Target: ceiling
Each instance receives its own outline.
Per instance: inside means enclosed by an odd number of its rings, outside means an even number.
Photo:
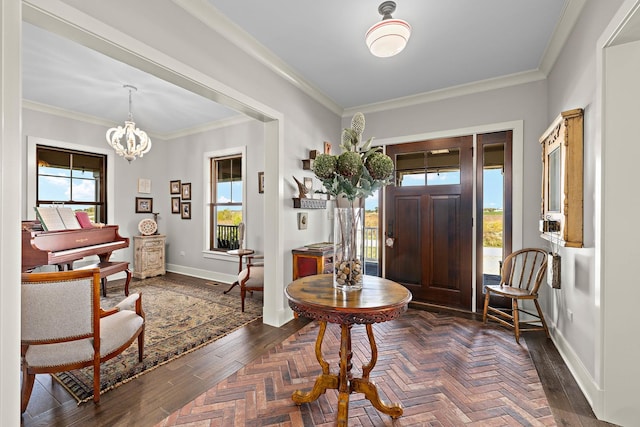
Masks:
[[[226,22],[225,36],[240,46],[254,46],[250,51],[260,60],[279,72],[287,75],[302,88],[339,114],[349,109],[401,99],[437,93],[489,81],[509,80],[516,76],[534,79],[545,78],[549,61],[553,61],[579,11],[580,0],[398,0],[393,17],[406,20],[413,28],[406,50],[391,58],[378,58],[369,53],[364,42],[364,34],[369,27],[381,19],[377,9],[380,1],[327,0],[311,2],[284,0],[204,0],[200,2],[176,1],[181,7],[207,23],[207,15]],[[138,87],[132,98],[134,122],[149,133],[165,137],[237,115],[234,111],[78,44],[25,22],[23,29],[23,97],[32,108],[51,107],[120,124],[128,115],[128,91],[121,86],[128,84]]]

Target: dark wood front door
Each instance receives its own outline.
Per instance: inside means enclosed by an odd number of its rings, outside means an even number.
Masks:
[[[472,204],[473,191],[472,152],[473,136],[463,136],[387,146],[387,153],[394,161],[396,169],[396,184],[386,188],[385,216],[385,277],[404,285],[412,292],[414,300],[470,309],[472,294]]]

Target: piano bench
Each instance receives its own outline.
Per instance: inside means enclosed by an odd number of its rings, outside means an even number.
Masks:
[[[107,261],[85,266],[79,268],[76,270],[86,269],[99,268],[101,281],[102,296],[106,298],[106,291],[107,277],[116,273],[125,271],[126,275],[125,288],[124,287],[125,296],[129,296],[129,285],[131,280],[132,274],[129,268],[129,263],[124,261],[120,262],[114,262]]]

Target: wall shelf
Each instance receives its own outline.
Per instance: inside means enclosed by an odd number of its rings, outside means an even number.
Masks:
[[[321,199],[297,198],[292,198],[293,202],[294,208],[315,209],[325,209],[326,207],[327,200]]]

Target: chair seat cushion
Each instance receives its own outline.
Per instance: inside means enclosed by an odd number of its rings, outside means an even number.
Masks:
[[[62,366],[76,363],[91,362],[93,359],[93,349],[92,338],[88,338],[81,340],[51,344],[33,345],[28,348],[25,357],[28,366],[36,368]]]
[[[126,310],[122,310],[114,314],[103,318],[100,323],[101,347],[100,351],[102,357],[107,356],[117,350],[131,339],[141,327],[144,321],[142,317],[138,316],[134,311]]]
[[[25,357],[28,366],[36,368],[70,365],[76,363],[91,362],[93,358],[93,346],[91,337],[83,340],[51,344],[33,345],[28,348]],[[143,319],[134,312],[129,310],[123,310],[101,319],[101,356],[104,357],[109,355],[129,341],[143,324]]]
[[[264,266],[252,266],[250,270],[250,276],[248,281],[243,285],[248,286],[262,286],[264,281]],[[247,276],[248,269],[244,269],[238,276],[238,283],[242,283],[242,282]]]
[[[486,285],[487,290],[497,294],[509,297],[518,298],[529,298],[533,299],[537,296],[535,294],[531,294],[529,290],[523,289],[518,288],[505,285]]]

